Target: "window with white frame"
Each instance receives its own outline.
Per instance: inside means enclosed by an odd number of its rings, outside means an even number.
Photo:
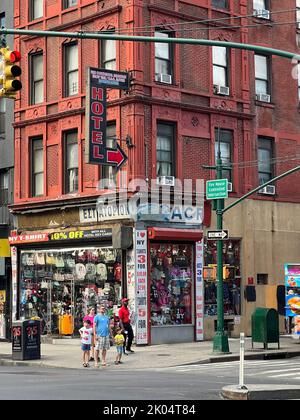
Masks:
[[[255,90],[257,95],[262,94],[270,94],[270,80],[269,58],[268,56],[260,55],[255,54]]]
[[[261,185],[267,182],[272,179],[274,175],[273,154],[273,139],[260,137],[258,139],[258,166],[259,180],[259,184]]]
[[[31,20],[34,20],[43,17],[44,0],[30,0],[30,16]]]
[[[30,101],[31,105],[36,104],[42,103],[44,100],[44,85],[43,62],[43,52],[38,54],[32,54],[30,57]]]
[[[223,129],[215,128],[215,161],[217,161],[218,155],[218,150],[219,148],[218,143],[220,137],[220,151],[222,162],[222,164],[226,166],[230,166],[232,161],[232,141],[233,135],[232,131]],[[222,172],[222,178],[227,179],[230,183],[232,180],[231,169],[224,169]]]
[[[155,79],[158,81],[164,82],[160,75],[164,75],[169,76],[169,81],[172,82],[173,70],[173,53],[172,44],[165,43],[159,42],[155,42]],[[172,37],[172,33],[163,31],[157,29],[155,32],[155,37],[163,38],[167,38]]]
[[[5,13],[0,13],[0,28],[5,27]]]
[[[213,82],[214,86],[218,85],[224,87],[228,87],[228,52],[226,47],[213,46],[212,48],[213,62]]]
[[[100,41],[100,63],[101,67],[110,70],[116,70],[116,40],[103,39],[101,40]],[[114,29],[108,31],[114,33]]]
[[[65,9],[76,6],[78,2],[77,0],[63,0],[63,8]]]
[[[297,28],[300,28],[300,0],[296,0],[296,16]]]
[[[0,136],[5,134],[5,130],[6,126],[5,121],[6,103],[6,99],[4,98],[0,98]]]
[[[0,172],[0,206],[4,206],[8,204],[8,195],[9,179],[9,175],[8,171],[2,171],[4,172]]]
[[[157,132],[156,155],[156,172],[157,176],[174,176],[175,174],[174,150],[175,136],[175,126],[171,123],[159,122],[157,125]]]
[[[65,147],[65,186],[64,191],[66,194],[70,193],[74,193],[78,191],[78,135],[77,131],[72,131],[64,133]]]
[[[253,9],[256,10],[269,10],[269,4],[268,0],[254,0],[253,3]]]
[[[40,196],[44,195],[44,171],[43,148],[43,138],[35,138],[31,140],[31,194],[33,197]]]
[[[79,93],[79,83],[78,60],[78,43],[71,44],[66,44],[64,47],[64,75],[65,87],[64,91],[65,97],[76,95]]]

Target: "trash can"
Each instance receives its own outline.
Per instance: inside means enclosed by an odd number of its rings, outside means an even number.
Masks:
[[[254,342],[259,342],[264,344],[264,349],[268,349],[268,343],[278,343],[278,348],[280,348],[279,337],[279,319],[277,310],[268,308],[256,308],[252,315],[252,349]]]
[[[39,320],[25,320],[21,321],[17,321],[13,322],[12,327],[12,360],[32,360],[41,358],[40,343],[41,345],[41,328]]]

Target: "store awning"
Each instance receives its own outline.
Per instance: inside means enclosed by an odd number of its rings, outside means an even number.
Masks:
[[[154,239],[159,240],[172,240],[176,241],[180,240],[191,241],[200,241],[203,236],[203,231],[199,229],[178,229],[154,227],[150,227],[152,228],[148,228],[148,238],[152,240]]]

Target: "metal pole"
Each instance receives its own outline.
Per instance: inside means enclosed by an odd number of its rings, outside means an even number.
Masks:
[[[223,290],[223,240],[218,240],[217,243],[217,331],[214,337],[213,344],[213,352],[222,353],[229,353],[228,337],[224,330],[224,313]],[[218,149],[216,167],[216,179],[222,179],[222,171],[223,167],[222,162],[220,144],[220,125],[218,128]],[[222,231],[223,227],[223,217],[224,199],[218,199],[217,202],[216,216],[217,218],[217,229]]]
[[[245,335],[242,331],[242,333],[240,333],[240,355],[239,374],[239,384],[238,388],[243,389],[247,389],[247,388],[244,384],[244,357],[245,339]]]
[[[211,46],[226,46],[224,47],[246,50],[273,55],[300,61],[300,55],[296,53],[270,48],[257,45],[248,44],[231,42],[202,39],[180,38],[167,38],[144,36],[122,35],[111,33],[80,32],[82,31],[74,32],[66,32],[54,31],[38,30],[14,29],[0,28],[0,34],[7,34],[22,35],[42,37],[55,37],[87,39],[103,39],[118,40],[138,42],[148,42],[178,44],[202,45]]]

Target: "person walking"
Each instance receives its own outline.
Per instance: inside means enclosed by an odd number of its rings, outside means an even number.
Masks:
[[[87,314],[84,316],[83,321],[89,320],[91,328],[93,329],[94,324],[95,312],[95,308],[93,307],[89,307],[91,308],[88,308]],[[89,361],[94,361],[95,340],[95,338],[94,334],[92,338],[91,345],[90,357]]]
[[[128,353],[134,353],[134,352],[131,348],[132,343],[134,336],[133,330],[131,324],[130,315],[128,307],[128,303],[129,299],[127,298],[123,298],[121,302],[122,302],[122,306],[119,310],[120,327],[122,328],[125,342],[124,343],[124,354],[126,354],[125,349],[126,349]]]
[[[95,367],[98,367],[99,353],[101,349],[102,355],[102,366],[105,367],[106,365],[106,357],[107,351],[110,347],[110,336],[112,333],[110,323],[110,318],[106,314],[106,309],[103,305],[98,308],[98,312],[94,319],[94,325],[93,330],[94,328],[95,344],[96,342],[95,349]]]

